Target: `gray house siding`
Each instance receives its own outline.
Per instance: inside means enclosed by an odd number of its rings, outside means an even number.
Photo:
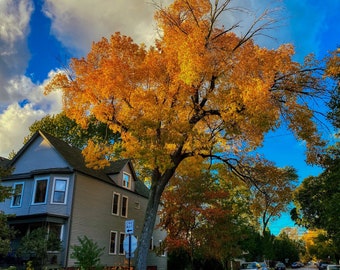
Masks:
[[[13,174],[19,174],[43,169],[60,168],[64,168],[69,166],[56,150],[50,145],[48,141],[44,140],[42,137],[38,137],[37,139],[33,141],[23,153],[14,165],[14,169]]]
[[[12,202],[12,198],[6,199],[4,202],[0,203],[0,211],[3,211],[7,214],[15,215],[15,219],[9,222],[16,227],[19,224],[30,224],[32,225],[36,223],[47,222],[50,224],[60,224],[62,227],[61,237],[62,235],[62,250],[63,250],[59,256],[61,265],[65,263],[66,257],[65,249],[67,248],[69,227],[69,219],[71,212],[71,205],[74,183],[74,174],[59,174],[55,173],[51,174],[34,175],[29,178],[18,178],[14,175],[11,177],[14,179],[4,181],[2,185],[13,187],[15,183],[23,183],[23,188],[21,205],[16,207],[11,206]],[[68,185],[65,204],[54,204],[51,202],[53,191],[53,187],[54,179],[68,179]],[[35,205],[33,202],[35,179],[48,179],[47,193],[45,203]],[[24,235],[18,235],[18,237],[22,237]]]
[[[117,241],[119,242],[119,237],[120,233],[125,233],[125,221],[131,219],[135,219],[135,236],[140,235],[144,218],[144,214],[146,209],[147,199],[137,195],[131,191],[100,181],[95,181],[89,177],[81,174],[77,174],[76,181],[76,186],[74,196],[71,225],[70,245],[78,244],[78,237],[86,236],[91,239],[96,239],[99,246],[105,248],[101,260],[102,265],[118,265],[124,263],[125,257],[123,254],[119,254],[119,246],[117,243],[117,250],[116,254],[109,254],[110,236],[111,231],[117,232],[118,237]],[[128,204],[127,217],[122,217],[121,212],[117,215],[112,215],[112,201],[114,192],[120,195],[120,211],[121,209],[121,203],[123,196],[128,198]],[[75,261],[69,258],[68,265],[73,265]]]
[[[48,213],[49,214],[64,216],[70,216],[71,206],[68,202],[72,200],[73,189],[74,183],[72,174],[45,174],[41,175],[36,175],[29,178],[24,179],[18,178],[20,179],[5,180],[2,185],[7,186],[14,187],[14,184],[19,183],[23,183],[23,189],[21,205],[16,207],[11,205],[12,201],[12,198],[5,199],[5,202],[0,204],[0,210],[5,211],[9,214],[14,214],[17,216],[40,214]],[[55,179],[68,179],[68,186],[66,196],[66,204],[59,204],[51,202],[53,191],[53,183]],[[35,179],[47,179],[48,181],[46,200],[44,203],[34,204],[33,199],[34,195]]]
[[[12,197],[0,203],[0,211],[14,215],[9,221],[12,225],[22,227],[22,235],[17,238],[15,243],[19,243],[20,239],[26,232],[39,226],[57,227],[61,229],[62,251],[58,256],[57,263],[64,267],[74,266],[75,261],[69,257],[72,252],[71,246],[79,244],[78,237],[86,236],[97,242],[100,247],[104,247],[101,263],[108,266],[127,265],[127,260],[124,254],[119,252],[120,248],[120,236],[125,234],[125,221],[134,219],[134,235],[139,239],[142,229],[147,203],[148,190],[142,182],[136,180],[136,176],[129,160],[121,160],[112,164],[107,170],[95,171],[86,167],[83,158],[79,149],[75,149],[56,138],[43,132],[37,132],[9,163],[14,169],[13,174],[3,179],[2,185],[14,187],[15,183],[23,183],[22,195],[20,204],[12,205]],[[150,250],[148,265],[157,265],[158,269],[166,269],[166,256],[157,256]],[[41,181],[39,186],[36,182],[40,179],[47,179],[46,194],[46,200],[42,199],[43,195],[34,197],[38,186],[45,190],[45,182]],[[60,180],[58,184],[67,181],[67,188],[65,192],[55,192],[55,178]],[[115,252],[110,252],[110,243],[111,231],[117,234]],[[164,232],[154,230],[154,244],[158,246],[159,240],[165,238]],[[112,213],[113,197],[115,193],[119,200],[118,213]],[[130,177],[130,185],[123,187],[123,176],[126,172]],[[127,200],[126,216],[122,216],[122,199]],[[66,201],[52,199],[64,197],[65,194]],[[134,265],[134,259],[130,262]],[[39,192],[40,195],[45,192]]]

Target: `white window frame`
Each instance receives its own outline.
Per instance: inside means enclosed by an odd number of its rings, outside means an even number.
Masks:
[[[52,194],[51,199],[51,204],[61,204],[65,205],[67,202],[67,198],[69,182],[69,178],[65,177],[54,177],[53,182]],[[65,194],[64,198],[64,202],[55,202],[54,200],[55,194],[54,194],[56,190],[55,189],[56,185],[56,181],[59,180],[66,181]]]
[[[34,188],[33,190],[32,203],[30,204],[35,205],[42,205],[47,203],[48,194],[49,184],[49,177],[39,177],[41,178],[36,178],[34,182]],[[37,185],[38,181],[44,181],[42,180],[46,180],[46,189],[45,198],[43,202],[35,202],[36,192]]]
[[[116,231],[111,230],[110,233],[109,249],[109,254],[110,254],[114,255],[112,254],[117,254],[117,244],[118,236],[118,232]],[[112,236],[113,232],[115,234],[114,245],[114,251],[113,253],[111,252]]]
[[[112,198],[111,209],[111,214],[117,216],[118,216],[120,212],[120,208],[121,202],[120,204],[121,197],[119,193],[113,192]],[[118,197],[117,202],[117,213],[115,213],[113,212],[114,208],[114,199],[116,195]]]
[[[11,200],[11,207],[15,208],[17,207],[21,207],[23,198],[24,190],[24,182],[17,182],[13,184],[13,194]],[[19,195],[14,193],[16,192],[16,186],[18,185],[22,185],[22,189],[20,194],[18,194],[22,197],[20,197],[20,201],[19,205],[14,205],[14,198]]]
[[[125,255],[125,252],[123,247],[123,243],[125,239],[126,235],[124,232],[120,232],[119,237],[119,251],[118,249],[119,255]]]
[[[131,180],[132,182],[131,178],[131,174],[129,174],[125,172],[123,172],[122,183],[122,185],[124,188],[131,189]],[[126,176],[128,177],[128,181],[127,184],[124,178]]]
[[[128,197],[123,195],[121,201],[121,216],[127,218],[128,216]],[[124,200],[125,198],[126,200],[125,212],[126,212],[124,216],[123,214]]]

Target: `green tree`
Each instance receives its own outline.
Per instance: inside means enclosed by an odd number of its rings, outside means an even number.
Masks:
[[[324,229],[327,233],[328,239],[332,240],[336,248],[337,246],[336,255],[338,260],[340,257],[340,217],[338,211],[340,208],[340,158],[336,158],[336,160],[328,161],[329,165],[319,176],[305,178],[301,185],[294,194],[294,203],[296,207],[292,210],[291,215],[293,219],[299,224],[309,229]]]
[[[85,148],[87,144],[90,139],[95,142],[99,143],[104,141],[113,143],[119,141],[119,134],[113,132],[109,129],[107,125],[102,123],[94,118],[90,118],[88,125],[86,129],[83,128],[73,120],[67,117],[64,112],[62,112],[56,115],[48,115],[39,120],[35,121],[29,128],[30,134],[25,138],[24,143],[36,132],[40,130],[44,131],[66,142],[71,145],[80,149]]]
[[[15,235],[15,231],[8,225],[7,219],[7,215],[1,211],[0,212],[0,255],[7,255],[11,248],[10,245],[11,240],[14,236]],[[9,198],[12,194],[12,187],[1,185],[1,181],[2,179],[10,174],[12,170],[13,169],[8,166],[9,160],[6,159],[1,157],[0,158],[0,202],[2,202],[6,199]]]
[[[47,257],[48,251],[61,251],[61,242],[58,236],[52,231],[48,233],[47,229],[43,227],[38,227],[40,228],[35,229],[28,233],[21,239],[20,244],[18,251],[19,256],[28,257],[33,259],[35,264],[41,267],[45,265]]]
[[[94,43],[90,52],[85,58],[71,60],[69,72],[57,73],[46,87],[46,93],[55,89],[62,90],[65,114],[83,127],[88,127],[89,116],[94,117],[122,136],[119,144],[89,142],[83,153],[89,166],[104,167],[109,164],[108,159],[117,157],[116,149],[122,157],[134,159],[141,175],[146,176],[150,182],[150,194],[138,250],[136,269],[145,270],[148,250],[162,194],[179,166],[187,157],[198,156],[226,164],[227,169],[246,179],[247,171],[243,162],[246,154],[261,145],[265,134],[278,127],[284,121],[299,139],[306,141],[308,161],[313,163],[324,145],[313,122],[313,111],[308,102],[308,98],[324,97],[326,89],[322,83],[321,70],[310,56],[303,65],[292,60],[294,52],[292,45],[284,45],[274,50],[263,48],[255,44],[254,37],[270,26],[268,11],[255,21],[241,37],[232,32],[238,25],[222,26],[220,18],[224,13],[240,11],[230,7],[232,1],[188,0],[175,0],[168,8],[158,7],[155,16],[161,35],[150,48],[134,43],[131,38],[118,33]]]
[[[73,250],[71,254],[71,258],[76,259],[76,265],[80,267],[83,270],[87,270],[92,269],[95,267],[100,266],[100,258],[103,253],[104,247],[100,248],[97,243],[85,236],[81,237],[78,237],[78,242],[79,240],[80,245],[75,245],[71,246],[72,251]]]
[[[12,194],[12,189],[13,188],[2,185],[1,184],[1,180],[5,177],[11,174],[13,168],[9,167],[9,162],[11,162],[7,159],[2,157],[0,157],[0,202],[2,202],[6,199],[10,197]]]
[[[11,244],[11,239],[13,239],[15,232],[8,224],[7,219],[7,215],[0,211],[0,255],[6,256],[11,249],[10,242]]]
[[[285,263],[286,259],[289,259],[288,263],[291,263],[295,261],[299,261],[299,255],[301,250],[300,245],[297,240],[291,239],[289,237],[285,232],[281,233],[275,238],[273,247],[275,255],[276,261],[280,261]]]
[[[296,207],[291,212],[292,217],[297,223],[310,229],[321,229],[326,232],[327,242],[328,247],[331,241],[335,248],[334,252],[337,260],[340,260],[340,216],[338,212],[340,208],[340,143],[338,142],[333,145],[328,147],[326,153],[319,157],[322,162],[324,171],[316,177],[309,177],[304,180],[294,194],[294,202]],[[327,65],[326,74],[335,80],[336,84],[329,103],[330,111],[327,116],[337,131],[339,137],[340,119],[340,50],[339,48],[333,52],[328,60]]]

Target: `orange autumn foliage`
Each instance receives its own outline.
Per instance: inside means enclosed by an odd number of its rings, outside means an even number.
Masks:
[[[294,50],[292,45],[283,45],[276,49],[269,49],[258,46],[252,39],[262,28],[255,25],[242,37],[232,32],[234,27],[226,29],[218,23],[221,15],[231,11],[228,7],[230,1],[215,1],[216,5],[212,5],[210,0],[176,0],[167,8],[159,8],[155,15],[161,36],[152,47],[136,44],[131,38],[118,33],[94,43],[91,50],[86,57],[72,60],[70,64],[70,73],[60,73],[54,76],[46,88],[46,93],[58,89],[62,89],[64,109],[68,117],[74,119],[85,128],[88,123],[88,118],[93,117],[108,126],[112,131],[121,133],[121,140],[118,144],[96,146],[92,143],[83,151],[92,167],[100,168],[107,164],[105,159],[124,157],[133,159],[148,176],[151,182],[150,196],[139,251],[145,260],[160,199],[164,189],[182,162],[189,157],[196,156],[222,161],[227,164],[229,169],[235,172],[241,156],[261,145],[265,134],[269,131],[278,128],[283,120],[299,139],[305,140],[308,150],[307,160],[314,163],[323,143],[317,133],[316,127],[312,120],[313,112],[304,98],[322,96],[324,91],[319,71],[310,60],[303,66],[292,60]],[[145,269],[137,263],[137,268]]]
[[[173,166],[173,156],[179,153],[185,155],[201,154],[208,155],[211,151],[236,153],[244,148],[252,149],[262,144],[264,134],[279,125],[283,112],[296,136],[306,140],[309,147],[319,143],[315,126],[311,120],[312,113],[306,104],[299,104],[299,97],[304,95],[305,87],[317,86],[317,80],[312,79],[312,74],[301,72],[301,66],[290,59],[294,53],[292,45],[283,45],[275,51],[260,47],[250,40],[239,46],[242,40],[233,33],[222,34],[223,28],[210,28],[204,15],[208,8],[208,1],[199,2],[196,17],[199,23],[194,23],[190,17],[172,23],[168,22],[168,16],[176,18],[176,13],[181,11],[183,3],[175,1],[173,8],[156,14],[163,32],[163,38],[157,41],[157,46],[148,49],[144,46],[133,43],[132,39],[117,33],[94,44],[86,58],[72,59],[70,67],[74,74],[73,78],[61,73],[56,75],[46,87],[46,93],[58,87],[63,90],[64,106],[67,115],[85,127],[87,123],[87,116],[92,115],[102,122],[107,124],[114,132],[121,132],[123,155],[140,161],[151,170],[157,167],[162,172]],[[299,80],[305,80],[304,84],[299,84]],[[173,27],[176,22],[180,27]],[[166,17],[163,12],[168,12]]]

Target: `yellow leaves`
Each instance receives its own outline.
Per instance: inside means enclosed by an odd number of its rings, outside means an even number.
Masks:
[[[90,167],[97,170],[98,169],[102,169],[105,167],[110,165],[109,161],[105,158],[107,151],[107,149],[102,145],[96,144],[92,141],[90,139],[87,146],[82,152],[84,156],[86,164]]]
[[[276,50],[269,50],[258,46],[250,39],[245,42],[235,34],[214,25],[218,22],[212,19],[212,6],[209,0],[177,0],[166,9],[161,9],[155,14],[163,35],[157,42],[155,47],[148,48],[134,43],[131,38],[118,33],[94,43],[90,52],[85,58],[73,59],[70,66],[75,75],[72,79],[64,74],[57,74],[46,87],[46,92],[59,87],[63,90],[64,109],[69,117],[86,127],[88,117],[93,117],[104,123],[112,130],[121,134],[122,139],[121,146],[121,156],[143,160],[148,169],[156,168],[163,172],[174,165],[174,155],[205,155],[222,152],[237,154],[242,151],[252,149],[262,144],[265,132],[278,126],[282,111],[291,111],[290,118],[296,122],[296,126],[290,126],[303,138],[311,138],[316,129],[303,123],[312,116],[304,108],[305,104],[299,109],[299,92],[303,89],[304,77],[299,81],[296,76],[286,79],[277,80],[287,74],[296,75],[301,67],[290,58],[294,52],[292,45],[285,45]],[[96,154],[88,162],[104,157],[104,149],[95,149],[94,145],[89,146]]]
[[[339,78],[340,76],[340,48],[338,48],[338,49],[334,51],[329,59],[328,59],[326,71],[326,75],[335,78]]]

